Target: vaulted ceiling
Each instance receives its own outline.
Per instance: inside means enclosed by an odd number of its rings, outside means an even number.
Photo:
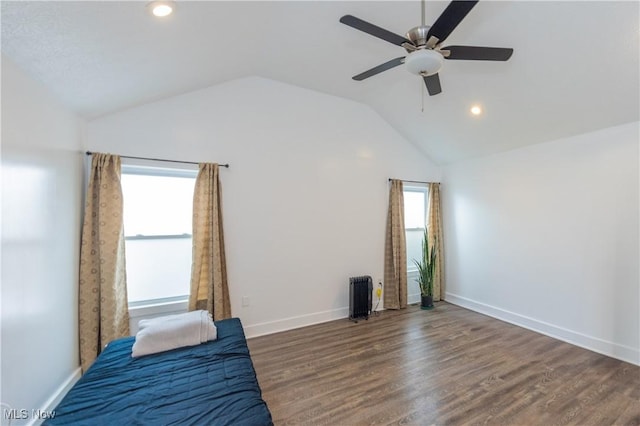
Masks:
[[[339,23],[340,16],[350,14],[401,35],[420,23],[420,2],[391,1],[257,1],[178,1],[175,13],[164,20],[150,16],[144,2],[2,1],[2,52],[33,77],[46,85],[64,104],[88,120],[148,102],[239,78],[255,75],[349,99],[368,105],[394,128],[434,160],[442,164],[560,138],[628,122],[640,120],[639,3],[635,1],[531,1],[480,1],[444,44],[512,47],[515,51],[509,62],[446,61],[440,75],[443,92],[435,96],[426,95],[421,79],[400,66],[358,83],[350,77],[405,53],[403,49]],[[426,2],[426,24],[433,23],[449,2]],[[470,106],[481,103],[485,113],[474,118],[469,112]]]

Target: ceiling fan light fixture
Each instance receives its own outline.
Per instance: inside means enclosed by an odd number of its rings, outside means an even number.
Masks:
[[[151,14],[157,17],[165,17],[169,15],[174,12],[175,6],[175,2],[173,1],[156,0],[151,2],[146,5]]]
[[[408,54],[405,60],[405,65],[408,71],[417,75],[426,76],[436,74],[442,67],[444,60],[443,56],[439,52],[429,49],[420,49]]]

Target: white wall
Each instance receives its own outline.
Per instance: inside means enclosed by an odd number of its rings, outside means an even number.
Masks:
[[[82,178],[82,158],[80,151],[82,124],[77,117],[58,104],[41,85],[30,79],[9,60],[2,56],[2,199],[1,376],[1,401],[15,409],[29,410],[47,408],[49,398],[59,387],[78,373],[77,294]]]
[[[384,232],[388,199],[388,177],[419,180],[438,180],[441,172],[427,158],[400,136],[370,108],[357,103],[261,78],[241,79],[97,119],[88,123],[88,146],[90,150],[129,155],[197,161],[229,162],[232,168],[220,171],[223,188],[224,223],[232,312],[241,318],[249,336],[346,316],[348,312],[348,277],[367,274],[380,279],[383,273]],[[250,297],[250,307],[241,307],[242,296]]]
[[[443,212],[445,219],[447,300],[634,363],[640,363],[639,246],[639,123],[632,123],[448,166],[444,169]]]

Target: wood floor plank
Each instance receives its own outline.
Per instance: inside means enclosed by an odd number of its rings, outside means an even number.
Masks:
[[[416,305],[400,311],[384,311],[366,321],[339,320],[248,340],[258,379],[276,425],[382,425],[395,424],[418,425],[442,424],[533,425],[640,425],[640,368],[441,301],[433,311],[421,311]]]

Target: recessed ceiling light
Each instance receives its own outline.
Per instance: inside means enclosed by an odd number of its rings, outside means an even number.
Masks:
[[[473,105],[470,109],[471,114],[477,116],[481,114],[482,113],[482,109],[481,106],[477,105]]]
[[[157,0],[159,1],[153,1],[148,3],[147,7],[155,17],[165,17],[171,14],[175,7],[175,1],[163,1]]]

